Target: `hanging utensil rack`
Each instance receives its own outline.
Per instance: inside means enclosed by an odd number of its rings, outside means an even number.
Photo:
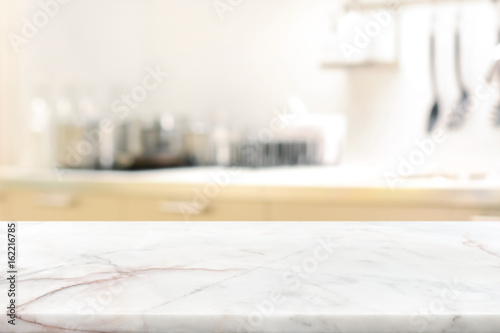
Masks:
[[[346,2],[345,7],[347,10],[364,11],[368,11],[380,9],[386,9],[391,7],[391,6],[399,8],[402,7],[420,5],[427,5],[425,4],[435,5],[445,3],[473,3],[490,2],[494,2],[494,0],[394,0],[371,2],[365,2],[358,0],[351,0]]]
[[[459,4],[466,3],[484,3],[488,2],[495,3],[495,0],[381,0],[375,1],[351,0],[347,0],[344,5],[345,12],[353,11],[358,12],[366,12],[380,10],[384,10],[397,11],[404,7],[423,5],[427,5],[450,4],[455,3]],[[399,64],[399,52],[397,52],[396,60],[387,62],[371,61],[352,63],[336,60],[325,60],[321,61],[320,67],[327,70],[344,69],[366,68],[397,69]],[[399,26],[400,24],[397,12],[393,12],[397,27],[396,28],[396,47],[399,47],[400,32]]]

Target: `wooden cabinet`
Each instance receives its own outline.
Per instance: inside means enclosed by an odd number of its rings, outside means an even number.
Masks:
[[[97,191],[53,191],[31,190],[24,189],[9,192],[0,198],[0,219],[5,220],[34,221],[152,221],[261,221],[266,220],[264,203],[257,200],[242,200],[241,197],[231,200],[231,195],[223,195],[214,199],[201,202],[195,200],[186,189],[168,191],[164,194],[149,195],[140,191],[135,195],[131,195],[130,191],[119,194],[110,192],[101,194]]]
[[[85,194],[61,191],[59,192],[35,191],[18,191],[10,192],[7,196],[6,203],[9,207],[8,212],[8,216],[10,220],[33,221],[46,221],[50,220],[61,221],[81,221],[118,220],[119,216],[120,203],[118,199],[112,196],[95,194]]]
[[[393,197],[383,197],[354,189],[342,192],[331,188],[317,188],[299,189],[241,186],[227,187],[219,190],[212,195],[203,185],[195,184],[184,185],[176,184],[169,185],[146,183],[93,185],[62,184],[57,190],[48,186],[27,186],[6,188],[0,195],[0,220],[38,221],[78,221],[82,220],[99,221],[449,221],[500,220],[500,209],[492,205],[482,207],[478,204],[457,206],[449,202],[433,203],[421,201],[416,203],[410,197],[398,200]],[[207,194],[205,198],[199,196],[203,193]]]
[[[229,201],[214,200],[207,202],[199,202],[168,197],[156,197],[152,198],[134,197],[129,197],[123,200],[123,208],[120,215],[120,220],[127,221],[254,221],[265,220],[264,204],[259,202]]]
[[[269,206],[270,220],[275,221],[373,221],[446,221],[452,219],[453,214],[451,209],[443,208],[417,207],[381,206],[346,205],[342,206],[319,204],[276,203]]]
[[[488,209],[472,208],[464,209],[466,208],[461,208],[453,211],[453,220],[460,221],[500,221],[500,209]]]
[[[5,193],[1,192],[0,193],[0,221],[7,221],[8,219],[8,206],[6,203],[6,197]]]

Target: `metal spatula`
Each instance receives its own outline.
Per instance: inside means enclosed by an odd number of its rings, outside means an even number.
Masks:
[[[465,85],[463,77],[462,68],[461,44],[460,21],[460,13],[458,13],[456,26],[455,31],[455,65],[456,77],[458,86],[460,93],[459,100],[455,108],[450,115],[448,122],[448,128],[452,130],[456,130],[462,127],[463,125],[469,110],[469,94]]]
[[[437,124],[440,114],[440,107],[438,90],[437,85],[436,60],[436,39],[435,34],[436,26],[435,22],[436,18],[434,13],[432,20],[432,26],[430,34],[430,62],[431,80],[431,84],[433,96],[433,102],[430,113],[428,121],[427,132],[430,133],[434,130]]]

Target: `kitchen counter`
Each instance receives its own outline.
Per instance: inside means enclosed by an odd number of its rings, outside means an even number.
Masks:
[[[192,223],[106,223],[78,222],[24,223],[17,223],[18,240],[16,326],[9,325],[5,316],[0,323],[0,332],[142,332],[205,332],[370,333],[457,332],[498,333],[500,323],[500,223],[353,223]],[[6,240],[7,224],[0,224],[0,237]],[[1,283],[5,307],[7,283]]]
[[[265,186],[340,187],[357,187],[361,186],[378,187],[387,187],[377,170],[352,166],[327,167],[323,166],[310,167],[283,167],[254,169],[250,168],[222,167],[204,167],[182,168],[136,171],[107,171],[85,170],[55,169],[44,169],[40,170],[8,168],[0,169],[0,180],[4,182],[23,182],[38,183],[42,182],[79,183],[86,182],[115,184],[119,183],[124,184],[150,183],[161,184],[201,184],[214,181],[214,176],[227,175],[230,179],[231,185],[238,186],[250,185],[255,186]]]
[[[422,205],[466,207],[482,207],[490,209],[500,209],[500,177],[492,176],[482,176],[477,179],[431,175],[413,175],[407,178],[402,177],[391,188],[391,183],[384,176],[384,170],[348,165],[333,167],[287,167],[258,169],[213,167],[168,169],[147,171],[92,171],[59,169],[37,170],[28,170],[9,168],[0,169],[0,190],[31,188],[54,190],[71,188],[86,191],[103,193],[161,195],[168,189],[175,187],[180,191],[202,190],[207,187],[215,186],[220,189],[218,196],[250,200],[260,199],[265,201],[292,202],[359,204]]]
[[[193,184],[213,182],[215,176],[224,174],[230,178],[232,185],[277,186],[299,187],[340,187],[393,188],[397,189],[406,188],[460,188],[464,189],[493,188],[500,189],[500,175],[492,175],[473,173],[469,175],[454,173],[431,174],[415,174],[405,177],[392,172],[394,187],[387,179],[386,170],[380,167],[374,168],[346,164],[339,166],[305,166],[262,168],[216,167],[197,167],[134,171],[79,170],[50,168],[52,169],[43,169],[0,168],[0,182],[30,182],[34,183],[47,182],[65,182],[80,183],[84,182],[107,183],[148,183],[167,184],[174,183]],[[399,182],[394,179],[399,178]]]

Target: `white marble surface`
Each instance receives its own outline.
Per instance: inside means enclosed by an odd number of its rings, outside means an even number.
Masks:
[[[70,222],[22,223],[18,224],[18,317],[15,329],[3,318],[0,322],[0,332],[256,332],[290,333],[315,332],[371,333],[456,332],[496,333],[500,332],[500,224],[496,223],[266,223],[112,223]],[[2,306],[6,306],[7,282],[0,282]],[[6,239],[6,224],[0,224],[0,238]],[[1,260],[6,262],[6,248],[2,245]]]

